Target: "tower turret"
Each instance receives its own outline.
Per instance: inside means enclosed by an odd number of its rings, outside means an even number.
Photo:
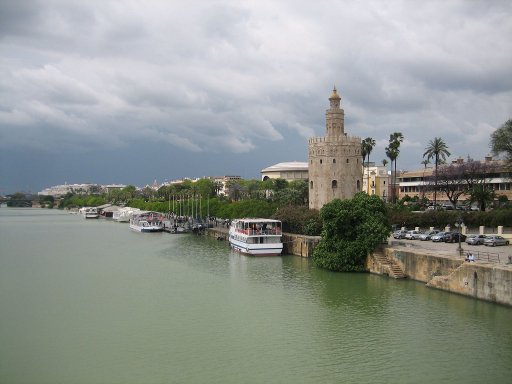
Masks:
[[[335,85],[331,95],[329,98],[330,104],[330,108],[326,110],[326,137],[339,137],[345,135],[344,128],[344,110],[340,106],[341,102],[341,98],[338,94]]]

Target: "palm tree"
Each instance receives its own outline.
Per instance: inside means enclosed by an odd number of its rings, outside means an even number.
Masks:
[[[367,194],[369,194],[369,165],[370,155],[376,143],[374,139],[370,137],[368,137],[363,140],[362,145],[364,147],[367,158]],[[363,158],[363,162],[364,164],[364,160]]]
[[[445,142],[440,138],[436,137],[430,141],[428,146],[425,148],[425,152],[422,157],[427,157],[427,160],[434,159],[435,168],[434,173],[434,208],[436,207],[437,197],[437,180],[438,178],[437,171],[440,160],[440,158],[443,163],[446,159],[446,157],[451,155]]]
[[[386,154],[388,158],[389,158],[391,162],[392,182],[392,201],[395,202],[396,198],[395,194],[396,176],[397,161],[396,160],[400,152],[399,148],[401,143],[402,143],[404,138],[401,132],[395,132],[392,134],[390,134],[389,142],[389,146],[385,148]],[[393,170],[393,162],[394,164],[394,173]]]
[[[365,141],[363,140],[361,143],[361,154],[363,163],[363,167],[364,165],[367,153],[367,145]]]
[[[478,184],[472,187],[469,191],[470,198],[469,199],[469,203],[471,204],[475,202],[477,203],[481,211],[485,211],[488,204],[492,203],[496,197],[496,194],[494,190],[484,183]]]
[[[388,163],[388,160],[386,159],[382,159],[382,164],[385,168]],[[388,185],[388,192],[389,190],[389,176],[387,181],[388,181],[387,187]],[[383,195],[383,199],[385,202],[386,198],[385,200],[385,195]],[[389,195],[388,198],[389,200]],[[387,171],[386,172],[387,174]]]

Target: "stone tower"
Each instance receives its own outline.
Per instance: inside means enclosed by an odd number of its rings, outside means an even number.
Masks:
[[[329,97],[330,108],[326,110],[326,137],[314,137],[309,139],[308,150],[309,196],[309,209],[319,209],[325,204],[336,198],[343,199],[348,199],[353,197],[355,193],[361,191],[362,175],[361,138],[347,136],[344,127],[344,110],[340,107],[341,99],[335,87]]]

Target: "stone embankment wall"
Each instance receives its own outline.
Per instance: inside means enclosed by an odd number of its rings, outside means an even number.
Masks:
[[[426,283],[428,287],[436,288],[484,300],[512,306],[512,267],[503,264],[480,262],[472,263],[466,262],[462,259],[457,259],[440,255],[429,254],[422,252],[397,249],[386,247],[377,251],[398,264],[409,278]],[[367,262],[368,270],[373,273],[382,274],[382,270],[376,259],[376,255],[369,255]]]
[[[283,254],[291,254],[303,257],[312,257],[313,250],[320,240],[321,236],[309,236],[284,233],[282,237],[283,245]]]

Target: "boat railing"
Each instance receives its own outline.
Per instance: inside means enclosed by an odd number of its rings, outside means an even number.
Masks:
[[[237,228],[236,227],[235,232],[248,235],[250,236],[263,235],[281,235],[282,233],[281,229],[279,228],[268,229],[264,230],[252,229],[245,229]]]

